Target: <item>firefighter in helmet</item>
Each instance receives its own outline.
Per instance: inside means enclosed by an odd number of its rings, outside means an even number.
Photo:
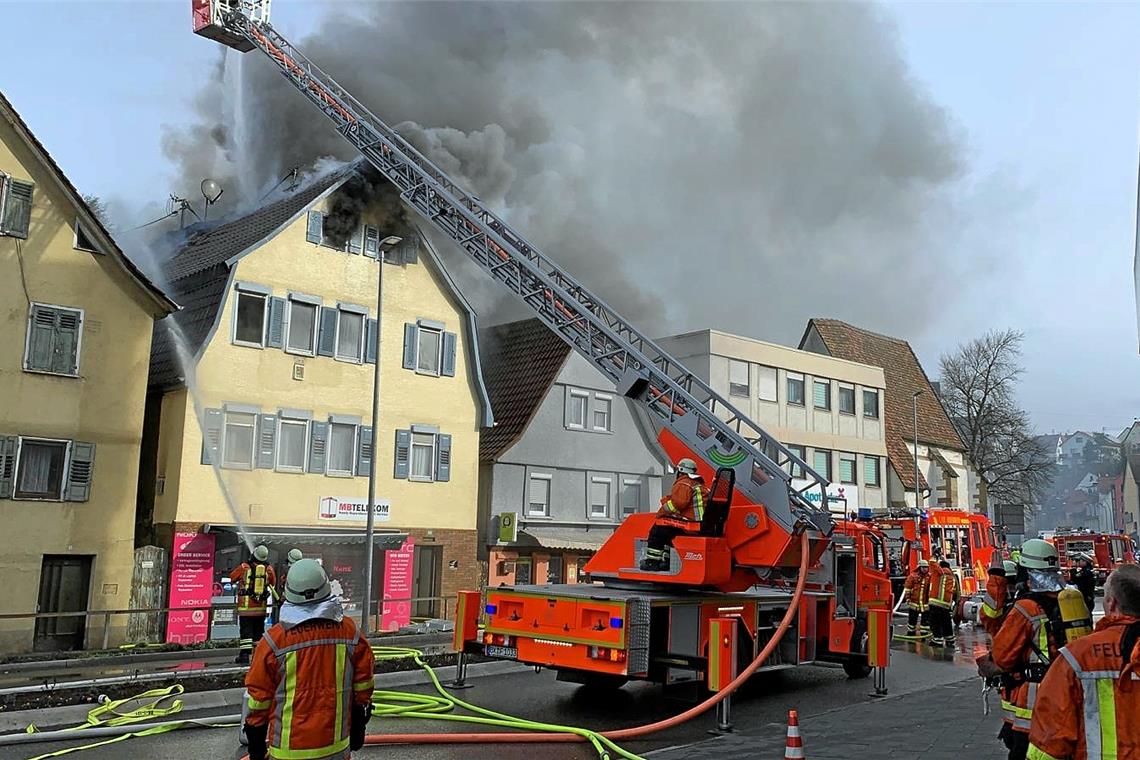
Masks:
[[[908,622],[907,635],[913,637],[919,634],[922,619],[927,611],[929,595],[929,561],[920,558],[914,571],[909,574],[904,582],[903,593],[908,609]]]
[[[345,616],[340,602],[332,593],[330,582],[321,565],[313,559],[302,559],[293,564],[287,574],[280,622],[270,627],[258,644],[245,680],[248,710],[244,723],[250,760],[309,758],[326,760],[348,758],[350,751],[363,747],[374,683],[374,656],[370,645],[352,619]]]
[[[677,476],[669,495],[661,500],[661,506],[648,536],[645,556],[640,565],[640,570],[652,572],[668,572],[670,565],[669,550],[675,537],[680,534],[698,532],[710,492],[698,471],[696,463],[691,458],[683,458],[676,464]]]
[[[288,567],[291,568],[295,565],[295,563],[303,558],[302,552],[298,548],[293,548],[289,550],[287,557]]]
[[[276,574],[272,566],[268,563],[269,555],[268,549],[263,545],[258,545],[252,551],[249,559],[230,572],[230,579],[237,584],[237,612],[239,620],[239,652],[235,662],[242,664],[249,664],[255,640],[261,637],[264,630],[267,613],[267,604],[271,594],[275,594]]]

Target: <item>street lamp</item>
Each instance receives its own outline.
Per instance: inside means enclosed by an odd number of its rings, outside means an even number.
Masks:
[[[921,501],[919,479],[918,444],[917,398],[925,393],[922,389],[912,393],[913,429],[914,463],[915,514],[915,540],[918,541],[921,528]]]
[[[377,326],[374,342],[372,347],[375,359],[374,370],[371,424],[373,433],[371,464],[368,482],[368,506],[366,522],[366,538],[361,629],[365,636],[370,632],[370,621],[372,586],[375,524],[375,502],[377,469],[375,453],[377,449],[376,443],[379,434],[378,423],[378,411],[381,381],[380,330],[382,322],[382,295],[383,265],[385,254],[403,241],[401,236],[389,236],[380,241],[376,259],[378,268],[377,285]]]

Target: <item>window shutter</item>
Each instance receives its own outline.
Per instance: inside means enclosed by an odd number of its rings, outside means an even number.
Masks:
[[[347,242],[347,246],[349,254],[360,254],[362,250],[363,227],[358,227],[353,233]]]
[[[270,297],[269,302],[269,317],[267,325],[266,346],[272,348],[284,348],[286,300],[280,297]]]
[[[95,454],[95,444],[75,441],[72,445],[70,465],[68,471],[65,493],[65,501],[87,502],[90,495],[93,472],[93,462]]]
[[[365,256],[372,258],[377,258],[379,250],[379,229],[370,225],[363,226],[363,235],[364,243],[363,252]]]
[[[16,436],[2,436],[0,440],[0,498],[10,498],[12,494],[17,442]]]
[[[441,373],[444,376],[453,377],[455,374],[455,370],[457,346],[457,333],[444,332],[443,337],[443,355]]]
[[[263,469],[273,469],[275,464],[275,444],[277,429],[277,416],[272,414],[260,414],[259,419],[259,429],[256,467]]]
[[[223,412],[219,409],[206,409],[203,414],[204,419],[203,446],[201,464],[220,464],[220,447],[223,423]]]
[[[451,446],[452,436],[447,434],[439,434],[437,437],[437,451],[436,474],[435,480],[439,482],[446,482],[450,480]]]
[[[74,374],[77,369],[77,355],[81,325],[80,313],[64,310],[56,310],[56,327],[51,371],[62,374]]]
[[[417,341],[417,325],[413,323],[406,323],[404,333],[403,369],[415,369],[416,365]]]
[[[318,355],[331,357],[335,355],[337,321],[338,317],[337,309],[328,307],[320,307],[320,326],[317,350]]]
[[[313,421],[310,424],[310,445],[307,471],[311,473],[324,474],[326,469],[326,454],[329,426],[329,422]]]
[[[313,243],[320,244],[323,238],[323,225],[324,217],[321,211],[310,210],[308,214],[306,234],[306,241]]]
[[[411,435],[411,430],[396,430],[396,435],[394,459],[394,477],[400,479],[404,479],[408,478],[409,472],[409,467]]]
[[[51,371],[53,364],[53,347],[55,332],[56,310],[49,307],[33,305],[28,340],[26,368],[30,370]]]
[[[377,360],[376,345],[378,334],[378,321],[375,319],[367,319],[365,341],[365,359],[366,363],[375,364]]]
[[[418,262],[418,236],[412,235],[407,238],[401,247],[401,262],[407,264],[414,264]]]
[[[373,449],[373,428],[366,426],[361,426],[359,429],[356,471],[356,476],[366,477],[370,476],[372,471]]]
[[[28,237],[34,185],[14,179],[9,179],[3,211],[3,218],[0,222],[2,233],[25,239]]]

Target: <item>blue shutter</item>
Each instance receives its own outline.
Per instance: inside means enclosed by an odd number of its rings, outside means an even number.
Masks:
[[[40,371],[52,371],[53,361],[56,318],[56,310],[50,307],[34,305],[30,315],[30,324],[26,354],[26,369]]]
[[[374,319],[367,319],[366,325],[365,346],[365,359],[366,363],[376,364],[377,358],[378,321]]]
[[[378,228],[366,224],[363,229],[364,247],[363,252],[365,256],[372,258],[377,258],[379,250],[379,232]]]
[[[17,443],[17,436],[2,436],[0,440],[0,498],[9,498],[12,494]]]
[[[320,307],[320,320],[317,353],[322,356],[334,356],[336,347],[337,309],[328,307]]]
[[[404,333],[403,369],[416,369],[417,340],[417,325],[413,323],[406,323]]]
[[[441,373],[444,376],[453,377],[455,372],[457,345],[457,334],[448,332],[443,333],[443,353]]]
[[[34,185],[9,178],[3,206],[3,217],[0,221],[0,232],[13,236],[27,239],[29,231]]]
[[[79,341],[81,326],[80,312],[60,309],[55,312],[56,327],[54,339],[51,371],[60,374],[73,374],[77,373]]]
[[[93,462],[96,448],[95,444],[76,441],[72,443],[71,458],[68,470],[65,492],[65,501],[85,502],[89,500],[93,473]]]
[[[310,210],[308,214],[306,234],[306,240],[312,243],[321,244],[323,237],[323,225],[324,215],[319,211],[314,211]]]
[[[365,477],[370,476],[372,471],[373,451],[373,428],[366,426],[361,426],[359,429],[356,471],[357,476]]]
[[[278,297],[270,297],[269,303],[270,312],[267,327],[266,346],[272,348],[284,348],[286,299]]]
[[[411,430],[396,430],[395,441],[394,464],[394,477],[400,479],[405,479],[409,477]]]
[[[439,482],[446,482],[450,480],[451,451],[452,436],[447,434],[439,434],[437,437],[437,450],[436,475],[435,480]]]
[[[259,419],[258,446],[257,448],[256,467],[263,469],[273,469],[275,465],[275,443],[277,428],[277,417],[273,414],[260,414]]]
[[[329,422],[311,421],[310,426],[310,445],[307,471],[311,473],[324,474],[326,469],[326,453],[329,429]]]
[[[219,454],[223,423],[223,412],[219,409],[206,409],[203,414],[204,419],[203,444],[201,459],[201,464],[220,464]]]

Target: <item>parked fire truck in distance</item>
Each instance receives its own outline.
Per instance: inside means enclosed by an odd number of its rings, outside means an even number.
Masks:
[[[886,535],[892,583],[898,596],[907,575],[916,568],[919,559],[936,560],[946,559],[959,577],[963,595],[970,596],[984,591],[989,566],[998,543],[996,534],[987,516],[958,510],[937,509],[924,511],[916,522],[915,515],[900,515],[874,519],[875,523]]]
[[[1099,585],[1103,585],[1109,573],[1122,563],[1136,563],[1136,549],[1130,537],[1123,534],[1095,533],[1089,530],[1057,528],[1050,542],[1057,548],[1061,570],[1067,571],[1076,566],[1078,555],[1087,555],[1092,558]]]

